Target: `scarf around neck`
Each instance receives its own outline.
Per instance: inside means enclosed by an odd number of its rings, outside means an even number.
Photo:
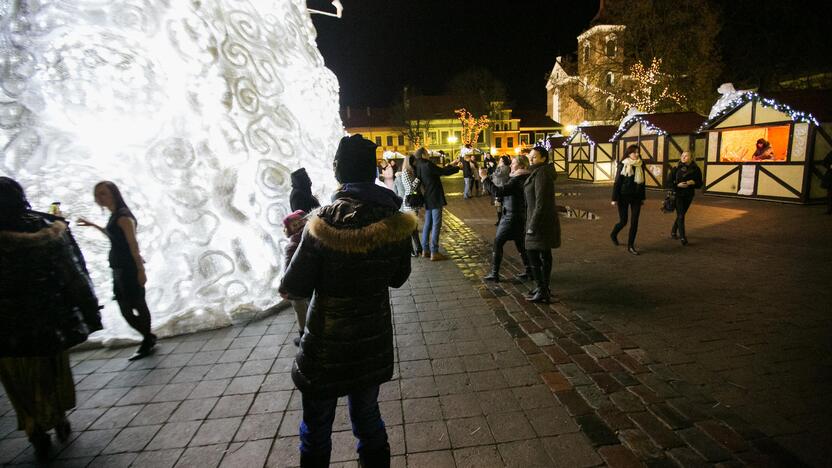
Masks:
[[[521,168],[517,170],[510,172],[509,177],[517,177],[517,176],[530,174],[530,171],[527,169]]]
[[[638,184],[644,184],[644,175],[641,158],[634,160],[628,157],[622,161],[623,167],[621,174],[626,177],[634,177],[634,182]]]

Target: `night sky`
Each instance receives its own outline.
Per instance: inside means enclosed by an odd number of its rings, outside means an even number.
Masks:
[[[576,36],[586,29],[598,8],[598,0],[551,0],[498,2],[461,0],[342,0],[344,11],[342,19],[312,15],[318,33],[317,42],[327,65],[340,80],[342,106],[384,106],[394,103],[406,83],[424,94],[441,94],[450,77],[468,67],[485,67],[506,84],[509,99],[516,103],[515,109],[545,109],[545,75],[551,71],[556,56],[575,52]],[[715,0],[716,7],[721,9],[724,23],[719,39],[725,64],[724,81],[739,79],[740,72],[756,68],[778,67],[781,72],[797,66],[832,72],[829,35],[832,0],[812,0],[785,3],[781,0]],[[308,7],[333,10],[328,0],[308,0]]]
[[[556,55],[574,50],[577,35],[587,27],[598,8],[598,1],[541,1],[483,2],[452,0],[341,0],[345,8],[341,19],[312,15],[318,34],[317,42],[327,65],[339,78],[342,106],[383,106],[391,103],[399,96],[404,85],[411,84],[424,94],[441,94],[450,77],[470,66],[486,67],[506,85],[509,96],[523,108],[545,109],[545,75],[552,69]],[[327,1],[309,1],[309,6],[332,10]],[[507,5],[502,12],[494,6]],[[544,23],[540,18],[550,18]]]

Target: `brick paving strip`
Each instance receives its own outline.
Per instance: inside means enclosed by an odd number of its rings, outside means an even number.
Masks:
[[[642,466],[768,464],[799,466],[798,462],[771,440],[746,425],[685,382],[591,315],[574,313],[561,303],[540,307],[523,301],[524,285],[506,282],[487,286],[480,280],[490,257],[490,246],[447,211],[445,243],[453,262],[413,261],[413,274],[404,287],[392,292],[397,364],[395,379],[381,386],[380,405],[389,432],[394,466],[440,467],[543,466]],[[126,360],[134,349],[101,349],[72,353],[79,405],[69,416],[75,433],[67,444],[55,446],[56,466],[201,466],[296,466],[301,400],[289,374],[296,349],[291,341],[295,335],[294,314],[290,310],[232,327],[161,340],[156,355],[131,363]],[[31,464],[34,456],[22,432],[16,430],[14,413],[5,394],[0,395],[0,464]],[[343,398],[336,413],[333,437],[333,466],[355,466],[354,440]],[[517,264],[507,259],[504,272],[518,271]]]
[[[481,279],[490,269],[491,243],[483,240],[459,218],[446,210],[444,216],[447,235],[443,240],[452,259],[479,290],[480,295],[538,372],[540,377],[591,442],[608,466],[737,466],[741,465],[788,466],[806,466],[799,459],[772,439],[750,426],[732,412],[677,376],[669,366],[653,359],[626,336],[617,333],[592,312],[572,310],[559,300],[550,305],[529,303],[522,297],[530,288],[513,277],[524,269],[511,255],[504,258],[501,283],[484,283]]]

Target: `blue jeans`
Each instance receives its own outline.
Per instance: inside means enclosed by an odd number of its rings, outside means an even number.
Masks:
[[[442,224],[442,208],[438,208],[434,209],[425,209],[425,220],[422,235],[422,245],[424,252],[439,253],[439,237]]]
[[[377,400],[380,387],[377,385],[348,394],[348,405],[353,433],[359,440],[357,447],[359,454],[365,451],[375,451],[388,447],[388,440],[384,424],[382,420]],[[310,454],[328,459],[331,452],[331,433],[337,405],[337,398],[322,400],[315,400],[302,395],[303,415],[299,430],[300,434],[300,450],[302,454]]]
[[[464,185],[463,198],[466,199],[471,197],[471,194],[472,178],[468,177],[464,177]]]

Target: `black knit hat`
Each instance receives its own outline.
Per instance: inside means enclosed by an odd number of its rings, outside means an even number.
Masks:
[[[336,179],[340,184],[360,182],[371,182],[377,177],[376,158],[376,151],[377,145],[370,141],[363,138],[361,134],[357,134],[341,139],[333,161],[333,165]]]

